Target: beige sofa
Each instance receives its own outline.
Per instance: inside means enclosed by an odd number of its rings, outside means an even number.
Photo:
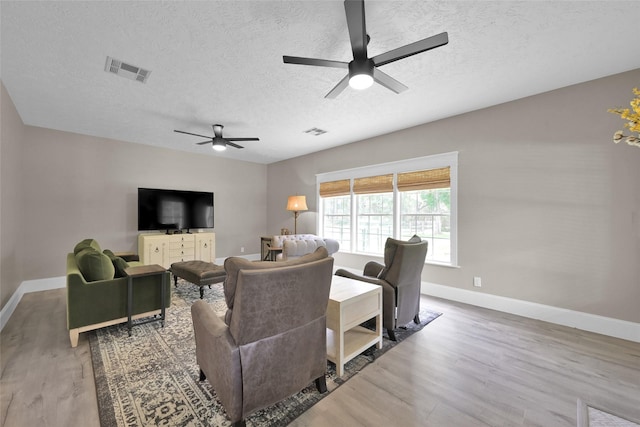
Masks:
[[[326,247],[329,256],[339,251],[339,241],[332,239],[326,239],[313,234],[294,234],[292,235],[276,235],[272,237],[271,247],[282,248],[282,252],[276,256],[276,260],[280,261],[299,257],[313,252],[319,247]]]

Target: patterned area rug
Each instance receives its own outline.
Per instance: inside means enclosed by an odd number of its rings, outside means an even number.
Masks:
[[[225,413],[208,381],[199,382],[199,370],[195,358],[195,348],[190,307],[199,297],[199,288],[180,279],[177,288],[173,287],[171,308],[167,309],[165,328],[156,322],[134,326],[132,336],[128,336],[126,325],[116,325],[91,332],[89,338],[98,400],[101,427],[124,426],[226,426],[230,425]],[[384,332],[383,349],[371,348],[345,365],[345,374],[340,378],[336,377],[335,364],[328,362],[327,383],[328,393],[319,394],[313,383],[295,395],[277,404],[254,413],[246,420],[248,426],[285,426],[381,355],[441,315],[422,308],[420,315],[421,325],[410,323],[407,328],[396,330],[396,342],[390,341]],[[205,299],[216,312],[225,313],[226,307],[221,284],[215,284],[211,289],[205,288]]]

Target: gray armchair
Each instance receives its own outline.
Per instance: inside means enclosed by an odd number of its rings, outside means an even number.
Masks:
[[[233,257],[224,261],[227,278],[224,284],[226,301],[229,308],[224,319],[217,317],[206,301],[197,301],[191,306],[196,345],[196,356],[201,380],[208,379],[233,425],[244,425],[244,419],[255,411],[273,404],[301,390],[314,381],[319,392],[326,392],[325,376],[327,365],[326,342],[326,311],[331,283],[334,259],[328,256],[325,248],[319,248],[317,252],[283,263],[255,262]]]
[[[336,271],[336,275],[347,277],[383,286],[383,326],[387,331],[390,339],[396,341],[394,330],[398,327],[406,325],[412,320],[418,325],[419,321],[421,276],[427,252],[428,242],[421,240],[417,235],[407,242],[388,238],[385,244],[384,266],[372,260],[366,264],[362,276],[340,269]]]

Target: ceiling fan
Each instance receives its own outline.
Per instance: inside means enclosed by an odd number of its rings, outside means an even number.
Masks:
[[[396,93],[404,92],[408,87],[378,69],[380,66],[448,44],[448,33],[444,32],[392,50],[368,59],[367,48],[370,38],[366,32],[364,0],[345,0],[344,4],[346,13],[347,23],[353,55],[353,60],[349,62],[301,57],[283,56],[284,63],[348,69],[348,73],[324,98],[335,99],[348,85],[355,89],[365,89],[372,85],[374,81]]]
[[[202,135],[197,134],[179,130],[174,130],[174,132],[206,138],[209,140],[197,143],[197,145],[202,145],[212,143],[212,148],[217,151],[222,151],[226,150],[227,145],[240,149],[244,148],[244,147],[234,143],[231,141],[259,141],[259,138],[224,138],[222,135],[224,125],[216,124],[212,125],[214,133],[213,137]]]

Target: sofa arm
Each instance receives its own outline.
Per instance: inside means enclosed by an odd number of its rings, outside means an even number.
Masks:
[[[325,238],[324,241],[328,252],[330,256],[335,253],[339,251],[340,244],[337,240],[328,238]]]

